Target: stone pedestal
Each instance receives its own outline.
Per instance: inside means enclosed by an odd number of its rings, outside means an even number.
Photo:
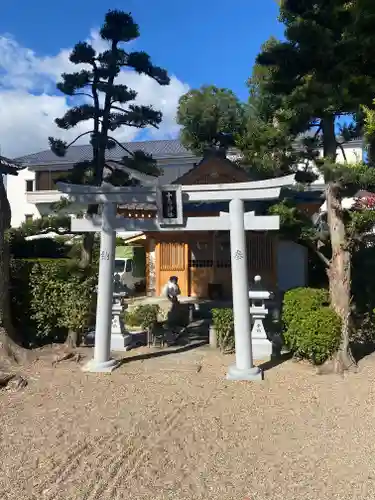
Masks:
[[[215,327],[211,324],[210,323],[209,330],[209,344],[211,348],[216,349],[218,348],[217,331],[216,333]]]
[[[126,331],[122,315],[123,310],[122,306],[119,302],[115,302],[112,307],[112,313],[111,336],[111,343],[110,347],[111,351],[126,351],[130,349],[132,340],[132,335],[127,332]]]
[[[263,322],[263,318],[258,316],[257,318],[253,316],[252,339],[252,344],[253,356],[254,360],[262,360],[267,361],[271,358],[272,354],[272,343],[268,339],[264,327]]]

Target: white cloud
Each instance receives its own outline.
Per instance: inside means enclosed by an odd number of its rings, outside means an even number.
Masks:
[[[83,124],[72,131],[59,130],[54,123],[54,118],[62,116],[69,106],[68,102],[63,95],[56,95],[56,84],[63,72],[77,71],[77,66],[71,64],[69,60],[70,49],[63,49],[54,56],[40,57],[30,49],[22,47],[9,35],[0,36],[0,153],[9,157],[16,157],[48,148],[47,136],[60,137],[68,141],[90,128],[90,123]],[[153,80],[144,75],[139,75],[130,71],[123,71],[119,77],[119,82],[124,83],[138,92],[136,103],[155,106],[154,108],[163,112],[163,121],[159,129],[150,129],[151,138],[166,138],[174,136],[178,130],[175,117],[179,97],[188,90],[188,86],[172,75],[170,86],[160,86]],[[140,130],[130,127],[124,127],[116,132],[116,138],[123,141],[133,140]],[[106,47],[105,42],[101,40],[97,32],[93,31],[89,40],[97,51],[102,51]],[[80,142],[88,142],[87,137]]]

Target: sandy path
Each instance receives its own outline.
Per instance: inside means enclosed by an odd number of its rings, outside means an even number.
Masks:
[[[375,496],[375,408],[374,404],[375,358],[369,358],[362,363],[360,373],[348,377],[318,376],[304,366],[288,362],[268,372],[265,382],[253,384],[226,382],[224,376],[229,359],[220,357],[205,348],[193,352],[135,362],[125,365],[111,376],[84,374],[73,364],[62,364],[54,369],[42,364],[34,366],[30,386],[22,393],[0,393],[0,457],[0,496],[2,500],[66,500],[175,499],[256,500],[301,499],[307,500],[348,499],[374,500]],[[197,363],[203,366],[197,373]]]

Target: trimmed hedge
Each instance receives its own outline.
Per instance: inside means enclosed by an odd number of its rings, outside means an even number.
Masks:
[[[218,308],[212,310],[212,314],[213,324],[216,334],[217,338],[217,343],[220,350],[225,353],[229,353],[234,352],[235,348],[234,329],[234,324],[233,309],[229,308]]]
[[[134,327],[139,326],[147,330],[151,328],[158,322],[158,318],[160,311],[160,306],[156,304],[145,304],[136,307],[129,312],[125,312],[125,322],[128,326],[132,326]]]
[[[293,352],[298,357],[307,359],[314,364],[321,364],[331,357],[338,348],[340,343],[341,335],[341,321],[337,314],[328,306],[328,291],[320,289],[300,288],[288,291],[284,297],[282,318],[284,327],[284,340],[286,344]]]
[[[32,346],[52,342],[61,342],[65,340],[69,331],[81,334],[94,320],[96,296],[95,289],[97,282],[97,275],[92,268],[81,270],[74,261],[67,259],[37,259],[35,260],[13,260],[11,264],[11,310],[14,324],[24,340],[24,344]]]
[[[306,313],[312,310],[315,310],[320,307],[329,305],[329,296],[328,291],[324,289],[306,288],[300,287],[287,291],[284,296],[282,311],[282,320],[285,328],[287,329],[292,321],[296,319],[297,315],[303,317]]]
[[[340,344],[341,334],[341,321],[337,314],[329,307],[321,307],[310,311],[303,317],[296,321],[292,321],[285,335],[286,340],[296,355],[302,358],[307,359],[314,364],[319,365],[323,363],[333,355],[337,350]]]

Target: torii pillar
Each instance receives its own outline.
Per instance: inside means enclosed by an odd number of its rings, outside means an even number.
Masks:
[[[110,353],[113,292],[113,278],[115,257],[116,233],[113,227],[117,209],[117,204],[108,202],[103,204],[101,229],[100,236],[100,256],[96,318],[95,338],[94,357],[83,368],[84,371],[95,372],[112,372],[119,364],[117,360],[111,358]]]

